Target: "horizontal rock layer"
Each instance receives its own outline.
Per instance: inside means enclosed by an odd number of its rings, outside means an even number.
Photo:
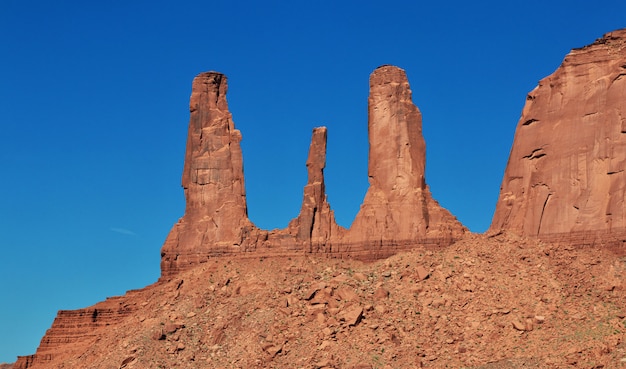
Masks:
[[[25,369],[33,367],[46,368],[50,362],[61,357],[72,358],[77,353],[83,352],[86,348],[97,340],[101,329],[110,329],[134,313],[137,309],[136,304],[127,304],[128,300],[141,290],[127,292],[125,296],[112,297],[89,308],[74,310],[60,310],[41,341],[36,353],[28,356],[20,356],[13,365],[13,369]]]

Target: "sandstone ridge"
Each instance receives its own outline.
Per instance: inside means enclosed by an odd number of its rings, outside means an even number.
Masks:
[[[607,34],[589,46],[572,50],[553,74],[540,81],[538,86],[528,94],[521,118],[517,126],[513,145],[507,165],[490,232],[504,230],[527,236],[582,245],[601,243],[620,245],[626,238],[626,207],[624,202],[626,194],[626,91],[626,30],[619,30]]]
[[[314,128],[307,163],[308,179],[299,216],[290,222],[286,229],[269,231],[260,229],[248,219],[243,172],[243,161],[240,144],[241,134],[235,127],[226,102],[227,82],[225,75],[215,72],[202,73],[194,79],[190,105],[190,121],[182,183],[186,200],[185,214],[172,229],[162,248],[161,276],[168,278],[181,271],[204,262],[213,256],[250,252],[275,254],[308,252],[321,253],[339,257],[347,256],[370,260],[388,256],[400,250],[422,245],[439,246],[447,245],[462,236],[467,229],[432,198],[424,177],[425,167],[425,144],[422,134],[421,114],[411,99],[411,92],[406,74],[402,69],[392,66],[383,66],[376,69],[370,78],[369,117],[369,170],[370,186],[360,210],[351,228],[347,230],[337,225],[326,196],[323,171],[326,160],[326,127]]]

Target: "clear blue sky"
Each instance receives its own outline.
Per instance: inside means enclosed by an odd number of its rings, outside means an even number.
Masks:
[[[626,26],[626,1],[615,0],[599,2],[585,1],[302,1],[48,1],[0,0],[0,179],[0,242],[3,263],[0,272],[0,361],[13,362],[16,356],[33,353],[58,310],[86,307],[106,298],[155,282],[159,275],[159,250],[168,232],[185,209],[180,181],[188,122],[188,102],[193,76],[212,69],[229,76],[229,104],[236,126],[242,131],[245,174],[250,219],[263,228],[283,227],[297,215],[306,178],[305,163],[312,127],[328,126],[327,196],[340,224],[349,227],[367,188],[367,99],[369,74],[380,64],[394,64],[407,70],[414,101],[422,111],[427,151],[427,179],[435,198],[473,231],[482,232],[489,226],[516,125],[527,93],[558,66],[570,48],[584,46],[609,31]]]

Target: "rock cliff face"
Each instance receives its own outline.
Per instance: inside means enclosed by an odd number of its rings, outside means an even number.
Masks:
[[[202,73],[194,79],[190,107],[191,114],[182,183],[187,203],[185,214],[173,228],[162,249],[162,277],[168,277],[219,254],[257,251],[278,253],[291,252],[314,252],[329,253],[337,257],[351,256],[369,260],[391,255],[399,249],[424,245],[447,245],[467,231],[450,213],[433,200],[424,178],[425,160],[425,144],[421,130],[421,114],[411,100],[411,92],[405,72],[398,67],[384,66],[373,72],[370,81],[369,116],[369,137],[370,143],[369,166],[370,186],[360,211],[350,231],[338,226],[326,197],[323,172],[326,160],[326,127],[314,129],[307,163],[308,179],[299,216],[292,220],[286,229],[269,231],[259,229],[248,219],[245,194],[242,158],[240,145],[241,135],[235,128],[226,101],[227,82],[224,75],[214,72]]]
[[[552,75],[540,81],[539,85],[529,93],[515,135],[514,141],[490,231],[509,230],[522,235],[588,244],[607,238],[625,234],[626,222],[625,192],[626,188],[626,71],[626,29],[609,33],[589,46],[574,50],[567,55],[562,64]]]

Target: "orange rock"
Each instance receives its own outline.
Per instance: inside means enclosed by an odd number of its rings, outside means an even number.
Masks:
[[[186,202],[185,214],[172,229],[161,250],[161,266],[162,276],[167,277],[200,262],[209,256],[235,250],[245,249],[247,239],[256,232],[247,215],[243,170],[243,161],[240,144],[241,134],[235,127],[226,101],[227,79],[222,73],[208,72],[197,76],[193,82],[190,104],[190,119],[182,181]]]
[[[431,195],[425,180],[426,147],[422,132],[422,120],[421,113],[412,101],[412,94],[405,71],[393,66],[381,66],[370,75],[369,118],[368,127],[370,148],[368,165],[369,187],[362,205],[352,225],[344,238],[344,243],[378,243],[381,247],[408,242],[414,243],[429,238],[452,240],[462,235],[466,230],[449,212],[438,205]]]
[[[382,287],[380,287],[375,291],[373,296],[374,300],[381,300],[386,299],[389,295],[389,291],[386,289]]]
[[[360,321],[362,317],[363,313],[363,308],[360,306],[353,306],[341,312],[341,319],[345,321],[348,326],[353,326],[357,325]]]
[[[281,345],[268,345],[263,349],[272,357],[274,357],[283,350],[283,346]]]
[[[17,361],[13,365],[13,369],[24,369],[39,365],[46,367],[47,362],[51,360],[56,356],[69,355],[87,347],[100,328],[107,327],[112,328],[133,314],[136,310],[122,306],[118,303],[125,297],[111,297],[89,308],[74,310],[59,310],[51,326],[42,339],[36,353],[28,356],[19,356]],[[162,339],[153,332],[152,338]]]
[[[589,46],[572,50],[553,74],[540,81],[538,86],[528,94],[521,118],[517,126],[513,145],[504,176],[490,231],[508,230],[521,235],[551,240],[563,240],[575,244],[590,244],[611,237],[626,241],[626,174],[625,170],[626,160],[626,29],[609,33]]]
[[[325,166],[326,154],[327,131],[326,127],[318,127],[313,130],[309,154],[306,164],[308,173],[308,180],[304,190],[303,201],[299,215],[288,224],[288,232],[296,238],[296,242],[300,244],[309,252],[324,252],[327,244],[331,237],[342,232],[344,230],[336,224],[333,212],[328,204],[325,189],[323,170]]]
[[[340,288],[339,288],[335,291],[335,295],[339,300],[344,301],[351,301],[359,299],[358,298],[358,296],[351,287],[342,287]]]
[[[421,281],[425,279],[429,276],[429,272],[422,266],[421,265],[417,267],[415,271],[416,271],[416,275],[418,280]]]
[[[526,325],[523,323],[517,320],[513,320],[512,323],[513,328],[514,328],[519,331],[525,331],[526,329]]]
[[[190,104],[190,121],[182,180],[186,201],[185,215],[173,226],[161,250],[161,276],[165,281],[180,272],[207,261],[211,257],[231,253],[251,252],[260,249],[271,254],[291,251],[330,253],[338,257],[345,255],[371,260],[387,257],[401,250],[422,245],[448,245],[467,231],[448,211],[442,208],[433,200],[424,178],[425,156],[425,144],[421,130],[421,114],[411,100],[411,91],[404,71],[398,67],[386,66],[375,69],[370,79],[369,116],[368,124],[370,145],[369,158],[370,187],[350,231],[338,226],[326,197],[323,171],[326,163],[326,127],[314,128],[307,162],[308,180],[303,192],[303,199],[300,213],[285,229],[269,231],[259,229],[248,219],[244,183],[242,151],[240,146],[241,134],[235,127],[226,101],[227,79],[223,74],[212,72],[202,73],[194,79]]]

